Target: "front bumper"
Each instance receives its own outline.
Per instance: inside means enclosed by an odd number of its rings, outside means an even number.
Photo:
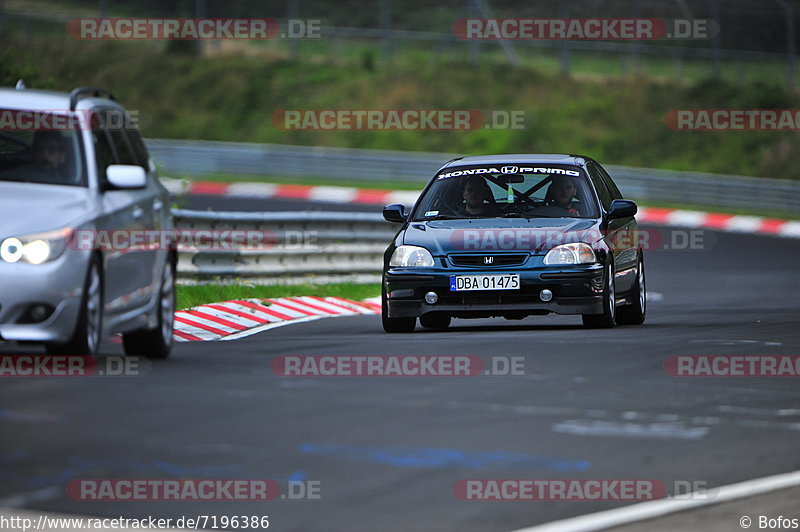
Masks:
[[[88,266],[89,254],[82,251],[68,249],[63,255],[54,261],[36,265],[32,265],[21,261],[10,265],[0,260],[0,277],[4,281],[0,296],[0,340],[11,341],[54,342],[67,342],[75,330],[80,310],[84,283]],[[53,308],[52,313],[42,321],[31,323],[25,318],[26,311],[34,304],[45,304]]]
[[[391,268],[385,271],[383,277],[383,288],[386,294],[387,312],[389,318],[418,317],[431,313],[444,314],[458,318],[475,318],[501,316],[511,318],[520,318],[530,315],[555,313],[567,315],[603,314],[604,266],[598,263],[565,267],[544,267],[529,269],[453,269]],[[514,290],[450,291],[450,275],[505,274],[519,274],[521,288]],[[425,301],[425,294],[432,291],[438,295],[438,301],[432,305]],[[538,295],[546,288],[553,293],[552,299],[545,303]]]

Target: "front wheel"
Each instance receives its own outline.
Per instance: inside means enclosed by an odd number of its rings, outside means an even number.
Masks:
[[[158,321],[156,328],[132,332],[123,334],[123,347],[127,356],[142,356],[153,359],[163,359],[168,357],[172,347],[175,301],[175,286],[174,267],[168,256],[162,271],[159,294]]]
[[[613,264],[610,259],[606,271],[606,276],[605,285],[603,293],[603,314],[586,314],[582,315],[582,321],[584,326],[588,328],[610,328],[614,326],[616,321],[615,293]]]
[[[70,339],[65,343],[50,343],[46,345],[46,350],[49,355],[83,355],[96,356],[100,348],[103,318],[103,287],[100,261],[97,257],[93,257],[90,262],[84,286],[84,291],[76,327]]]
[[[412,317],[396,318],[392,318],[388,317],[388,307],[385,293],[382,293],[382,310],[381,314],[382,320],[382,326],[385,332],[390,333],[409,333],[414,331],[416,324],[416,318]]]
[[[646,316],[646,292],[645,273],[642,254],[640,253],[637,270],[637,277],[634,288],[632,289],[631,294],[633,300],[632,304],[620,308],[617,314],[616,322],[622,325],[638,325],[644,323]]]

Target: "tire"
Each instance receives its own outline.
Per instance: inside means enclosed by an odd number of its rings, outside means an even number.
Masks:
[[[422,327],[432,329],[445,329],[450,326],[451,321],[451,317],[447,315],[441,314],[426,314],[428,315],[421,316],[419,320]]]
[[[414,331],[416,324],[416,318],[412,317],[408,318],[389,318],[387,314],[387,305],[385,293],[382,293],[382,310],[381,314],[382,318],[382,325],[385,332],[390,333],[409,333]]]
[[[646,316],[646,280],[642,253],[640,251],[637,270],[637,277],[635,285],[631,292],[633,303],[620,308],[617,313],[616,322],[621,325],[639,325],[645,322]]]
[[[615,294],[613,263],[609,259],[609,263],[606,269],[606,280],[603,295],[603,314],[586,314],[582,315],[582,321],[584,326],[588,328],[610,328],[614,326],[616,321]]]
[[[123,334],[123,348],[127,356],[141,356],[152,359],[164,359],[168,357],[172,348],[175,304],[175,269],[170,256],[168,257],[163,268],[161,278],[158,303],[158,325],[153,329],[147,329]]]
[[[94,255],[90,261],[84,286],[83,295],[80,306],[79,315],[76,327],[70,339],[65,343],[50,343],[46,344],[46,350],[49,355],[85,355],[94,356],[98,354],[101,341],[103,318],[103,281],[100,260]]]

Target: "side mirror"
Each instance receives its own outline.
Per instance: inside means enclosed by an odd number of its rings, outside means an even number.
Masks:
[[[407,215],[405,211],[405,205],[401,204],[392,204],[384,207],[383,210],[383,216],[386,221],[398,223],[405,223],[406,221]]]
[[[146,187],[146,175],[145,171],[142,167],[134,165],[109,165],[106,170],[106,177],[109,185],[115,189],[139,189]]]
[[[610,210],[606,216],[610,219],[625,218],[634,216],[638,210],[636,203],[630,200],[618,199],[612,201]]]

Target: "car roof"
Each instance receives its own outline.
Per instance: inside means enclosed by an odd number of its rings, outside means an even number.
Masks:
[[[61,111],[68,112],[70,108],[70,95],[66,93],[33,89],[0,88],[0,100],[3,108],[42,111]],[[81,97],[78,101],[76,109],[89,109],[100,106],[113,107],[123,109],[120,105],[111,99],[87,95]]]
[[[590,158],[582,155],[564,154],[505,154],[499,155],[468,156],[452,160],[445,164],[442,168],[447,168],[468,165],[480,165],[478,164],[493,165],[522,164],[566,164],[583,166]]]

